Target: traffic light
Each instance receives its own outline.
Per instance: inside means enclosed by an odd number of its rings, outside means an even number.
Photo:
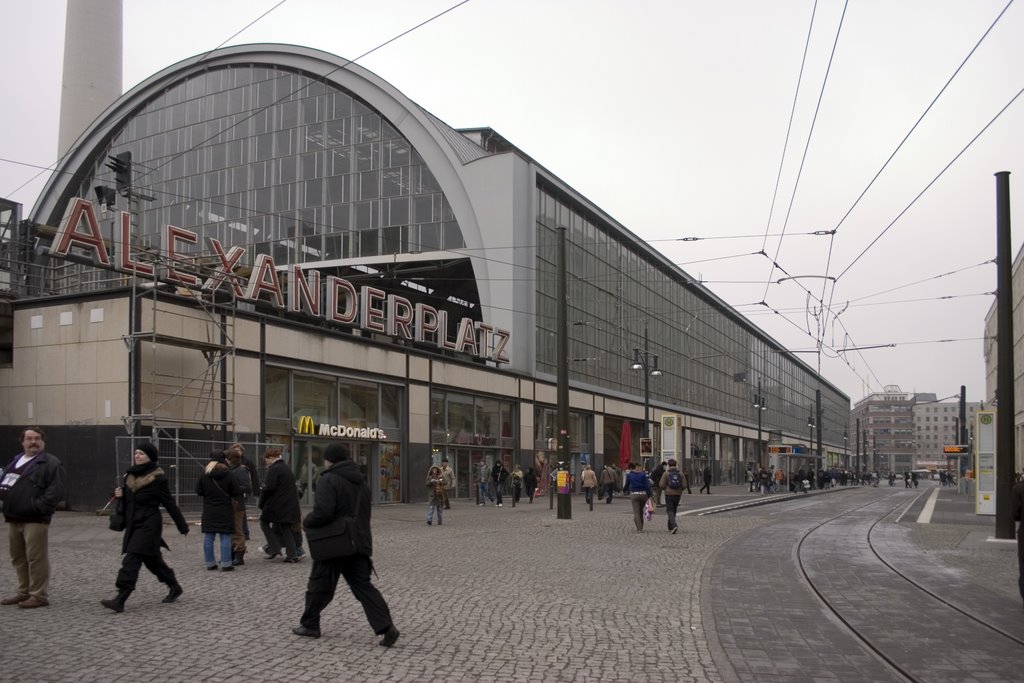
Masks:
[[[132,175],[132,156],[130,151],[125,151],[115,156],[113,155],[108,156],[109,161],[105,165],[114,171],[117,191],[126,197],[130,191]]]

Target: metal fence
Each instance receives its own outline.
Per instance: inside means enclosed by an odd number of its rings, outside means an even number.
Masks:
[[[166,474],[172,495],[182,512],[187,516],[198,516],[202,509],[202,501],[195,493],[196,485],[210,459],[211,453],[225,448],[234,442],[164,438],[159,441],[159,464]],[[144,437],[117,437],[115,444],[116,470],[121,475],[133,464],[133,454],[137,444],[150,441]],[[245,447],[245,457],[255,469],[261,482],[265,478],[264,452],[271,447],[281,448],[281,444],[238,441]],[[253,511],[255,501],[250,499]]]

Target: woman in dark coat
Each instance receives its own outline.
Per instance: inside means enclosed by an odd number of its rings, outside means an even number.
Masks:
[[[532,503],[534,498],[534,494],[538,483],[537,475],[533,467],[528,467],[523,477],[523,482],[529,502]]]
[[[174,521],[180,534],[187,535],[189,530],[187,523],[170,493],[170,488],[163,470],[157,464],[159,453],[152,443],[141,443],[133,453],[134,465],[128,469],[123,479],[124,486],[115,489],[115,496],[125,512],[126,525],[123,534],[122,552],[124,556],[115,584],[118,590],[116,597],[101,601],[102,605],[117,612],[123,612],[125,602],[134,589],[142,564],[169,588],[169,592],[162,602],[174,603],[183,591],[172,570],[163,559],[160,547],[169,548],[162,538],[162,518],[159,508],[162,504]]]
[[[263,549],[267,559],[272,559],[279,554],[282,542],[285,546],[286,556],[285,562],[293,563],[298,561],[295,537],[291,530],[292,525],[301,521],[301,511],[296,479],[290,467],[282,460],[280,448],[270,448],[265,452],[264,457],[267,468],[258,506],[261,510],[260,522],[267,542]]]
[[[225,571],[233,571],[231,539],[235,529],[235,506],[240,504],[242,493],[225,460],[223,450],[212,453],[211,459],[196,485],[196,494],[203,500],[201,523],[201,529],[204,535],[203,545],[205,566],[210,570],[218,570],[214,549],[215,536],[220,534],[220,570]]]

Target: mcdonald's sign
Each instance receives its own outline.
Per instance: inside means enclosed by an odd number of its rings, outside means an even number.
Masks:
[[[296,430],[298,435],[355,439],[369,439],[384,441],[388,439],[387,434],[384,429],[373,427],[354,427],[341,424],[320,423],[316,424],[311,416],[305,415],[299,418]]]
[[[315,425],[312,416],[304,415],[299,418],[297,429],[297,433],[300,435],[315,435],[316,433]]]

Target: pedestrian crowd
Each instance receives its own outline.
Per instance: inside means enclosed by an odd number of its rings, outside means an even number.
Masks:
[[[313,509],[303,517],[299,501],[300,492],[291,469],[282,459],[280,449],[270,448],[265,452],[266,474],[262,486],[240,443],[212,453],[193,489],[202,502],[201,523],[203,563],[211,571],[231,572],[244,563],[249,533],[246,511],[248,500],[258,493],[261,526],[267,542],[261,548],[266,559],[276,559],[284,547],[285,563],[297,563],[303,555],[303,529],[312,561],[303,610],[293,634],[305,637],[320,638],[320,615],[333,599],[339,579],[343,577],[384,647],[394,646],[399,636],[386,602],[372,582],[371,494],[364,477],[343,444],[333,443],[323,453],[324,466],[315,480]],[[21,450],[0,473],[0,504],[7,527],[11,560],[17,580],[14,594],[0,598],[0,605],[31,609],[50,605],[48,530],[54,514],[66,497],[63,463],[46,449],[44,430],[34,427],[21,430]],[[121,564],[114,581],[116,595],[99,601],[102,606],[116,613],[122,613],[137,584],[143,566],[168,588],[162,603],[174,603],[185,592],[173,569],[166,563],[161,549],[170,549],[163,537],[162,507],[172,519],[179,534],[188,535],[190,528],[174,498],[155,443],[139,443],[132,453],[132,464],[121,474],[113,493],[110,529],[121,533]],[[440,525],[442,507],[446,502],[441,468],[436,468],[437,494],[430,500]]]

